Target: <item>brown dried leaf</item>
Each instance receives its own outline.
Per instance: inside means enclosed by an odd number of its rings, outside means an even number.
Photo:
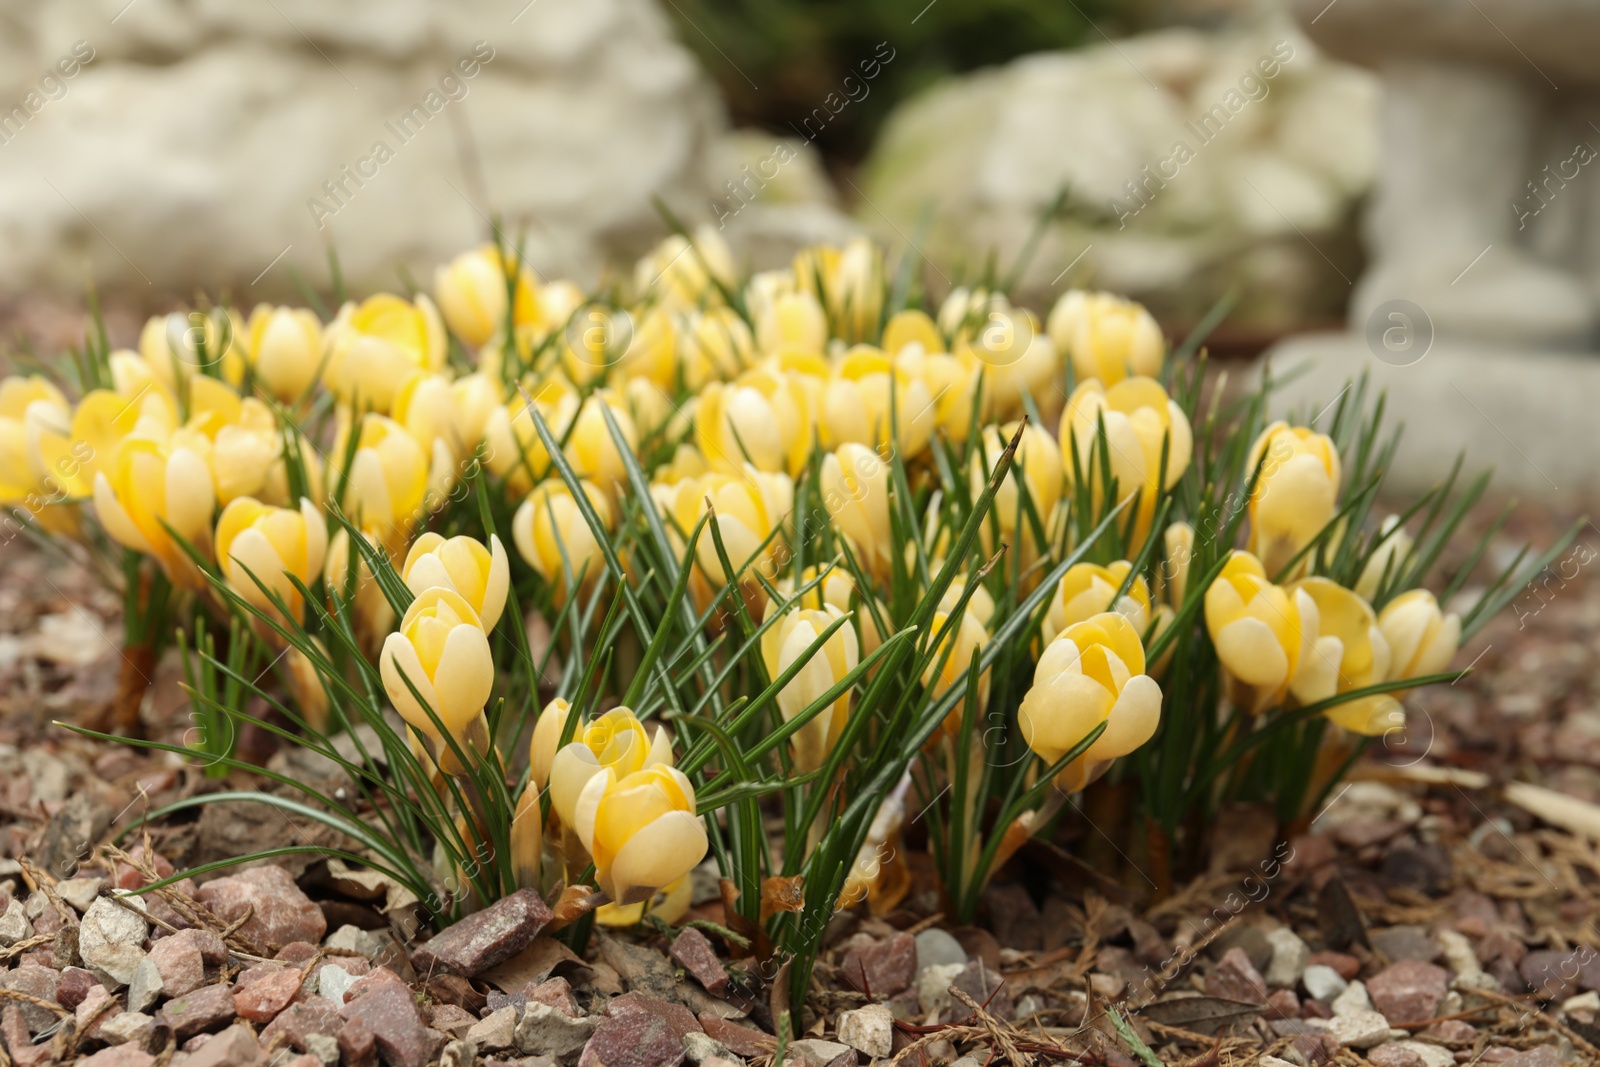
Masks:
[[[1146,1018],[1167,1026],[1179,1027],[1211,1037],[1228,1026],[1249,1021],[1261,1013],[1262,1006],[1215,996],[1203,995],[1192,997],[1183,997],[1154,1002],[1144,1006],[1139,1012]]]
[[[553,917],[548,929],[555,930],[565,926],[598,907],[605,899],[591,887],[582,885],[574,885],[565,887],[551,909]]]
[[[788,876],[772,876],[763,880],[761,890],[761,917],[764,924],[772,915],[784,912],[798,912],[804,908],[803,875]]]

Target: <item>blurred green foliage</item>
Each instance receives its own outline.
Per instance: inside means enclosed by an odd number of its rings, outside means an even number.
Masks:
[[[812,140],[830,162],[854,162],[864,156],[875,132],[894,104],[950,75],[1005,62],[1025,53],[1075,47],[1100,37],[1095,24],[1122,6],[1115,0],[859,0],[666,0],[666,10],[677,21],[680,36],[723,90],[735,125],[760,127]]]

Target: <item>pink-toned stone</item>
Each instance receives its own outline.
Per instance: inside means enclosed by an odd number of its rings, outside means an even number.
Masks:
[[[673,940],[670,951],[673,958],[682,965],[690,975],[714,996],[723,996],[729,983],[729,977],[720,959],[706,936],[699,930],[693,927],[685,927]]]
[[[657,1017],[663,1020],[680,1043],[689,1032],[702,1032],[702,1027],[691,1011],[682,1005],[665,1001],[640,992],[631,992],[608,1001],[606,1008],[607,1014],[614,1019],[633,1014],[643,1014]]]
[[[249,913],[249,918],[237,932],[247,940],[272,952],[295,941],[319,943],[326,932],[326,920],[321,911],[298,887],[288,872],[278,867],[267,866],[245,870],[235,875],[208,882],[197,890],[196,898],[226,922],[234,923]]]
[[[182,996],[199,987],[204,981],[205,958],[202,950],[203,934],[207,934],[221,946],[220,940],[213,933],[190,929],[159,939],[152,944],[148,956],[161,976],[163,993],[169,997]]]
[[[446,928],[412,953],[411,963],[419,975],[430,975],[441,970],[472,977],[519,954],[530,946],[539,932],[552,920],[552,914],[537,890],[529,888],[520,890]]]
[[[107,1007],[113,1000],[112,995],[102,986],[98,984],[92,987],[75,1008],[75,1020],[77,1032],[86,1039],[98,1039],[100,1035],[100,1024],[119,1012],[119,1007]]]
[[[181,997],[168,1000],[158,1015],[166,1021],[180,1042],[197,1034],[218,1030],[235,1018],[234,997],[227,985],[211,985],[201,987]]]
[[[247,984],[241,982],[233,994],[235,1010],[239,1016],[259,1026],[269,1023],[290,1004],[300,991],[301,983],[299,970],[287,967],[277,967],[275,971]]]
[[[851,939],[854,943],[845,954],[841,967],[844,980],[858,991],[870,993],[875,999],[889,997],[910,986],[916,974],[916,942],[912,935],[901,932],[879,941]]]
[[[298,1051],[308,1051],[307,1038],[314,1034],[336,1036],[344,1024],[334,1002],[319,996],[311,996],[291,1004],[274,1018],[261,1032],[260,1039],[264,1047],[275,1048],[285,1044]]]
[[[751,1059],[772,1054],[776,1046],[776,1038],[764,1032],[702,1011],[698,1020],[705,1032],[737,1055]]]
[[[557,976],[525,987],[523,994],[526,1000],[545,1004],[570,1017],[578,1017],[582,1014],[571,986],[567,979]]]
[[[1425,1067],[1425,1062],[1419,1053],[1393,1042],[1388,1042],[1371,1049],[1367,1054],[1367,1060],[1375,1067]]]
[[[1432,1018],[1448,990],[1449,973],[1436,965],[1417,960],[1400,960],[1367,981],[1366,986],[1374,1007],[1394,1025],[1419,1022]]]
[[[125,1044],[105,1048],[77,1061],[76,1067],[151,1067],[155,1062],[155,1057],[149,1053],[130,1044]]]
[[[31,962],[25,962],[11,971],[0,973],[0,986],[8,990],[48,1001],[55,1001],[61,976],[59,971]],[[36,1034],[52,1025],[56,1020],[56,1013],[37,1005],[22,1003],[21,1008],[23,1017],[31,1032]]]
[[[1347,982],[1355,979],[1361,968],[1361,962],[1356,958],[1344,953],[1329,951],[1314,952],[1308,959],[1307,966],[1323,965],[1329,967]]]
[[[69,967],[62,971],[57,990],[57,1001],[62,1007],[75,1011],[92,989],[102,985],[99,979],[91,972],[83,968]]]
[[[370,975],[356,982],[346,994],[346,1002],[339,1014],[348,1021],[360,1021],[371,1032],[378,1050],[389,1067],[427,1067],[431,1044],[414,995],[404,982],[385,968],[378,968]]]
[[[584,1047],[578,1061],[578,1067],[676,1067],[685,1058],[682,1039],[666,1016],[638,1010],[612,1016],[600,1025]]]
[[[265,1056],[257,1038],[246,1025],[235,1025],[217,1034],[205,1036],[206,1040],[195,1049],[174,1057],[171,1067],[258,1067],[265,1062]]]
[[[454,1038],[463,1037],[468,1029],[481,1020],[457,1005],[444,1003],[431,1005],[428,1010],[428,1023],[430,1027]]]
[[[1265,981],[1241,947],[1234,947],[1227,951],[1205,979],[1206,992],[1211,995],[1251,1003],[1265,1003],[1268,997]]]
[[[8,1002],[0,1012],[0,1032],[15,1064],[19,1067],[42,1067],[53,1059],[50,1044],[33,1045],[30,1030],[17,1004]]]
[[[341,1067],[376,1067],[378,1060],[378,1054],[375,1036],[369,1027],[359,1018],[347,1020],[336,1036],[341,1058]]]

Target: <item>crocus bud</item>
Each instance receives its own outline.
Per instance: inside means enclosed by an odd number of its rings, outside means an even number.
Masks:
[[[1317,634],[1317,605],[1304,590],[1286,590],[1269,582],[1259,560],[1248,553],[1235,551],[1205,594],[1204,609],[1208,633],[1229,679],[1229,700],[1253,715],[1283,702],[1301,664]]]
[[[945,343],[935,323],[923,310],[907,308],[895,313],[886,324],[883,332],[881,346],[884,352],[893,357],[898,356],[908,345],[917,344],[925,354],[944,352]]]
[[[788,518],[793,506],[793,484],[786,474],[761,472],[747,465],[740,476],[714,472],[666,486],[652,487],[659,505],[671,512],[681,530],[692,530],[709,503],[715,513],[715,522],[729,560],[744,583],[756,584],[755,568],[760,568],[770,577],[774,572],[773,562],[783,550],[780,537],[770,536]],[[725,573],[709,528],[700,537],[697,546],[697,563],[709,581],[719,588],[733,578]]]
[[[459,255],[449,263],[436,269],[433,286],[439,309],[450,329],[469,347],[478,348],[497,330],[505,326],[509,269],[496,245],[485,245]],[[537,284],[530,269],[523,263],[516,284],[516,321],[519,325],[537,323],[541,317],[537,299]]]
[[[40,437],[48,435],[64,446],[70,442],[70,409],[65,398],[55,386],[42,376],[8,376],[0,384],[0,504],[9,505],[23,504],[29,496],[66,497],[65,479],[54,471],[40,446]]]
[[[539,714],[530,742],[530,778],[537,790],[542,791],[548,785],[551,766],[561,745],[561,736],[572,713],[570,704],[566,699],[557,697],[551,700]],[[575,737],[583,733],[581,721],[575,729]]]
[[[1074,763],[1093,764],[1128,754],[1150,740],[1159,724],[1162,700],[1160,686],[1145,673],[1145,657],[1140,635],[1122,614],[1103,613],[1069,627],[1048,644],[1036,667],[1033,684],[1018,707],[1018,723],[1026,744],[1048,764],[1054,764],[1103,722],[1107,728]],[[1075,779],[1061,784],[1082,788]]]
[[[343,507],[361,528],[374,530],[387,542],[400,536],[419,518],[428,484],[429,460],[424,450],[399,424],[384,416],[369,413],[361,418],[358,439],[348,473],[344,478]],[[332,464],[341,463],[346,455],[348,427],[343,427],[330,454]],[[340,477],[336,472],[331,479],[336,486]]]
[[[777,695],[778,708],[785,721],[794,720],[858,665],[859,651],[855,630],[848,624],[839,627],[821,648],[807,658],[802,668]],[[777,623],[766,628],[761,635],[761,651],[769,677],[775,680],[800,659],[828,626],[845,615],[839,608],[829,605],[820,610],[797,608],[789,610]],[[836,698],[830,708],[819,713],[789,739],[796,769],[803,773],[821,767],[845,726],[852,696],[848,690]]]
[[[401,569],[401,577],[413,593],[420,594],[430,588],[441,587],[460,594],[478,615],[486,632],[492,631],[502,612],[509,589],[509,565],[507,556],[498,536],[491,534],[489,547],[468,536],[458,536],[447,539],[432,531],[423,534],[413,543]]]
[[[1164,559],[1156,574],[1157,595],[1162,596],[1173,606],[1182,606],[1187,593],[1187,581],[1194,550],[1195,532],[1193,526],[1185,522],[1177,522],[1169,525],[1163,535]]]
[[[945,733],[954,734],[962,721],[967,678],[973,659],[981,654],[990,639],[988,632],[972,611],[963,611],[959,624],[947,627],[950,617],[943,611],[936,611],[930,624],[933,635],[943,634],[923,675],[922,682],[936,701],[954,687],[961,689],[964,698],[951,711],[943,726]],[[977,691],[977,705],[980,713],[986,708],[991,670],[985,667],[980,673]]]
[[[810,291],[793,291],[778,295],[764,312],[756,312],[756,339],[763,355],[786,350],[819,353],[825,349],[828,335],[826,315],[820,302]]]
[[[703,822],[697,815],[694,791],[687,777],[673,767],[661,763],[623,776],[610,766],[596,774],[584,788],[571,825],[595,864],[597,885],[618,904],[631,904],[650,899],[656,892],[685,876],[702,861],[709,845]]]
[[[1068,401],[1062,419],[1061,444],[1065,473],[1070,482],[1083,477],[1097,499],[1101,493],[1103,461],[1108,458],[1120,500],[1139,493],[1136,543],[1141,543],[1148,532],[1160,490],[1172,490],[1189,466],[1193,446],[1191,424],[1181,408],[1153,378],[1124,378],[1107,390],[1098,380],[1081,381]],[[1100,448],[1100,425],[1104,426],[1106,449]]]
[[[526,401],[521,395],[512,396],[509,405],[494,407],[485,421],[484,437],[488,447],[485,459],[492,473],[504,479],[512,493],[525,493],[554,470],[553,466],[533,418],[534,411],[543,419],[555,440],[562,440],[578,411],[580,400],[570,384],[558,378],[546,380]]]
[[[363,647],[370,654],[376,651],[382,639],[392,630],[395,619],[394,612],[361,552],[353,545],[345,528],[341,526],[334,533],[329,542],[324,569],[324,578],[330,595],[349,602],[352,606],[357,632]],[[369,533],[362,533],[361,539],[380,553],[388,551]],[[356,565],[352,574],[351,563]]]
[[[736,281],[736,270],[732,251],[716,229],[706,224],[696,229],[691,239],[679,233],[667,237],[636,264],[635,283],[639,291],[659,294],[672,304],[681,307],[694,307],[721,301],[721,287],[732,288]]]
[[[488,640],[476,611],[458,593],[437,586],[421,593],[406,611],[399,629],[385,640],[380,658],[380,672],[387,695],[402,718],[425,738],[432,740],[442,755],[436,757],[442,770],[454,774],[461,770],[453,753],[449,751],[427,709],[431,709],[449,735],[466,747],[493,688],[494,668]]]
[[[859,342],[877,335],[882,312],[884,296],[884,269],[882,252],[875,243],[864,236],[850,239],[839,252],[827,276],[823,278],[830,313],[839,335],[847,342]]]
[[[342,402],[381,412],[389,411],[398,388],[414,370],[437,371],[443,367],[446,348],[445,332],[437,310],[428,296],[419,294],[414,303],[389,294],[377,294],[359,304],[347,303],[327,330],[328,355],[323,380]]]
[[[594,534],[565,482],[549,479],[535,487],[514,515],[512,526],[514,540],[523,559],[562,597],[569,582],[593,580],[605,569],[605,560]],[[593,483],[579,482],[586,498],[608,531],[612,524],[612,509],[608,500]]]
[[[323,328],[317,316],[309,310],[260,304],[252,311],[247,328],[246,359],[255,377],[267,393],[284,403],[296,402],[315,382],[323,358]]]
[[[690,318],[690,325],[683,343],[683,376],[686,387],[697,391],[710,381],[732,379],[752,362],[756,345],[750,328],[734,309],[724,306],[712,308]]]
[[[1408,679],[1440,672],[1447,668],[1459,647],[1461,631],[1460,617],[1455,613],[1443,614],[1433,593],[1421,588],[1408,591],[1391,600],[1378,616],[1378,626],[1389,646],[1391,657],[1388,676],[1391,680]]]
[[[551,761],[548,776],[552,808],[568,828],[576,829],[576,814],[580,797],[591,779],[607,770],[614,771],[619,778],[656,765],[671,766],[673,762],[670,735],[659,728],[653,736],[627,707],[610,709],[591,723],[580,723],[571,742],[557,751]]]
[[[210,443],[201,435],[179,431],[160,441],[133,436],[120,441],[109,463],[95,474],[93,496],[96,513],[107,534],[121,545],[155,556],[175,583],[196,589],[204,588],[205,580],[173,535],[185,540],[205,557],[211,550],[211,523],[217,501],[208,456]]]
[[[995,551],[993,523],[998,525],[1001,539],[1019,545],[1024,567],[1037,558],[1041,548],[1034,524],[1018,490],[1018,479],[1027,486],[1032,512],[1041,527],[1048,531],[1052,514],[1062,495],[1063,473],[1060,448],[1048,433],[1031,425],[1025,427],[1011,466],[995,495],[981,532],[986,550]],[[975,454],[970,477],[973,499],[982,493],[1008,443],[1017,432],[1018,422],[998,427],[990,426],[983,430],[981,454]]]
[[[1299,595],[1308,595],[1317,607],[1315,639],[1303,656],[1291,684],[1292,694],[1303,704],[1316,703],[1350,691],[1383,682],[1389,677],[1391,651],[1370,607],[1362,598],[1327,578],[1315,577],[1295,582],[1289,588]],[[1365,735],[1377,735],[1403,723],[1403,713],[1394,697],[1382,694],[1344,702],[1328,709],[1326,716],[1343,727]]]
[[[1109,388],[1130,376],[1156,377],[1160,372],[1164,357],[1164,342],[1160,328],[1147,310],[1140,304],[1108,294],[1072,290],[1062,296],[1050,313],[1047,325],[1048,331],[1057,348],[1069,356],[1079,383],[1093,378]]]
[[[1249,503],[1250,550],[1260,558],[1268,573],[1276,575],[1334,518],[1341,475],[1340,456],[1331,438],[1304,427],[1291,427],[1280,421],[1267,427],[1252,445],[1245,470],[1254,471],[1259,462],[1261,470]]]
[[[863,567],[880,578],[890,574],[893,547],[891,534],[889,493],[890,477],[889,467],[876,452],[862,444],[844,444],[822,458],[821,485],[824,506],[836,527],[850,542],[853,550]]]
[[[250,497],[239,497],[224,508],[216,528],[216,556],[229,585],[242,599],[263,611],[276,614],[269,592],[281,600],[297,622],[301,618],[302,599],[290,576],[308,587],[322,572],[327,545],[326,524],[319,510],[308,500],[302,499],[298,510],[267,506]]]
[[[1147,585],[1142,577],[1136,577],[1120,599],[1116,596],[1132,567],[1129,561],[1116,561],[1107,566],[1085,563],[1075,564],[1064,574],[1049,605],[1041,635],[1046,645],[1067,628],[1101,613],[1114,612],[1127,618],[1141,637],[1148,628],[1151,616],[1151,600]]]
[[[1381,582],[1393,583],[1410,556],[1413,544],[1412,539],[1401,524],[1399,516],[1391,514],[1384,521],[1379,531],[1380,540],[1368,558],[1355,587],[1355,592],[1371,603],[1378,596]]]
[[[849,441],[885,451],[892,445],[908,459],[921,453],[927,446],[937,418],[937,405],[925,381],[895,366],[880,350],[859,344],[837,363],[823,390],[820,425],[823,446],[831,449]]]
[[[608,407],[628,451],[636,453],[638,446],[638,432],[622,398],[610,390],[599,390],[583,402],[576,416],[576,424],[567,436],[564,453],[579,477],[592,482],[602,490],[609,491],[623,484],[627,478],[626,468],[617,444],[606,421],[602,406]]]
[[[730,472],[739,471],[749,462],[759,470],[798,475],[805,465],[812,444],[816,418],[806,392],[793,376],[765,366],[746,371],[728,385],[712,381],[701,391],[694,418],[696,444],[714,469]]]

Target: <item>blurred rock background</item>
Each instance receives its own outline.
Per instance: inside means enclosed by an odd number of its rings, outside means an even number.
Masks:
[[[298,281],[330,287],[329,246],[352,291],[425,282],[434,264],[488,234],[491,216],[523,235],[539,269],[593,283],[665,232],[656,198],[688,221],[715,221],[756,266],[783,261],[798,244],[864,229],[929,257],[938,287],[1009,273],[1041,216],[1058,205],[1018,286],[1039,302],[1072,283],[1118,288],[1147,301],[1174,328],[1194,320],[1235,285],[1248,292],[1225,333],[1246,343],[1340,316],[1348,286],[1327,282],[1360,271],[1356,211],[1373,177],[1376,83],[1366,72],[1322,58],[1278,1],[1041,4],[939,0],[917,12],[897,0],[713,3],[708,0],[365,0],[333,5],[304,0],[64,0],[48,5],[0,0],[0,293],[53,293],[78,301],[89,277],[110,299],[149,308],[204,292],[245,303],[294,295]],[[1246,103],[1205,143],[1191,127],[1253,77]],[[1167,182],[1148,179],[1182,139],[1196,150]],[[1291,56],[1270,79],[1258,67],[1275,49]]]

